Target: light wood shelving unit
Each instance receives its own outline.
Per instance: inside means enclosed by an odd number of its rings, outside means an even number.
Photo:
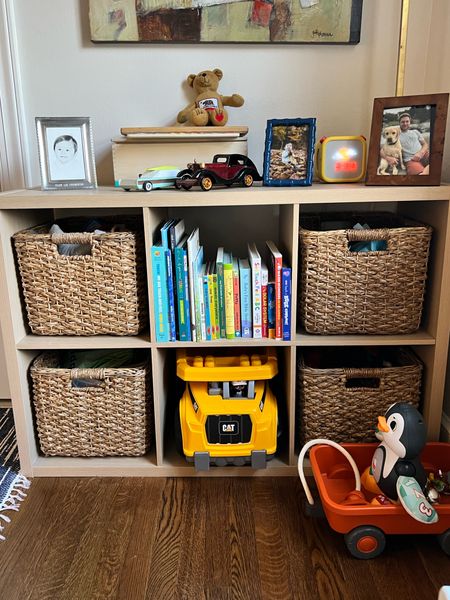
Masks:
[[[219,189],[208,192],[167,190],[144,193],[128,193],[112,188],[101,188],[96,190],[44,192],[37,189],[0,193],[0,281],[1,322],[22,470],[28,476],[210,476],[295,475],[298,450],[296,435],[296,367],[298,351],[304,346],[410,346],[425,363],[422,406],[430,439],[438,439],[441,419],[449,337],[450,307],[448,292],[450,285],[450,186],[430,187],[368,187],[356,184],[326,185],[316,184],[308,188],[278,188],[264,187]],[[224,245],[240,256],[244,256],[247,241],[256,241],[261,250],[265,239],[274,239],[292,267],[292,341],[286,342],[242,339],[192,343],[156,343],[152,327],[135,337],[96,336],[92,337],[30,335],[24,315],[11,240],[13,234],[24,228],[71,214],[100,215],[111,211],[141,213],[146,235],[148,281],[151,281],[150,247],[156,227],[162,218],[176,216],[184,217],[187,230],[198,224],[206,256],[212,256],[217,246]],[[356,335],[318,336],[305,333],[297,323],[298,227],[302,211],[355,210],[390,210],[429,224],[433,227],[433,234],[422,328],[409,335]],[[29,364],[39,352],[48,349],[69,349],[73,348],[137,348],[149,350],[152,365],[155,427],[151,452],[145,457],[77,458],[45,457],[40,454],[34,427],[28,377]],[[248,467],[211,468],[209,472],[199,474],[175,451],[168,408],[177,400],[171,396],[174,377],[175,349],[181,347],[226,347],[255,348],[275,345],[283,372],[283,393],[281,398],[287,417],[281,450],[264,470],[254,471]],[[152,290],[149,285],[150,323],[154,322]]]

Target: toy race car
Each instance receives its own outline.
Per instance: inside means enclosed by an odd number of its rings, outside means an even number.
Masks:
[[[278,415],[276,399],[268,383],[278,372],[276,353],[271,348],[266,355],[246,354],[226,356],[201,355],[188,355],[185,350],[177,350],[177,376],[187,383],[176,411],[176,430],[178,437],[178,445],[188,462],[193,462],[196,470],[209,470],[210,464],[218,466],[250,464],[253,469],[266,468],[266,461],[271,459],[276,452]]]
[[[120,179],[115,181],[115,187],[122,187],[125,191],[136,190],[142,190],[148,192],[154,189],[173,187],[175,184],[177,176],[180,170],[179,167],[173,166],[159,166],[147,169],[135,179]]]
[[[220,154],[213,156],[213,163],[198,163],[196,162],[188,164],[187,168],[179,173],[175,184],[177,188],[189,189],[195,185],[199,185],[204,191],[208,191],[215,185],[219,185],[230,186],[234,184],[239,184],[247,187],[251,187],[254,181],[261,181],[262,179],[257,170],[254,164],[248,157],[238,154]]]

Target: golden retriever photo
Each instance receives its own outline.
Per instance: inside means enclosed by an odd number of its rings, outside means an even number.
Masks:
[[[385,142],[380,149],[380,159],[377,171],[377,175],[398,175],[398,165],[400,165],[401,169],[405,171],[405,166],[403,161],[402,148],[399,138],[400,132],[400,126],[386,126],[383,131],[383,137]],[[387,157],[391,157],[397,159],[398,163],[390,166]]]

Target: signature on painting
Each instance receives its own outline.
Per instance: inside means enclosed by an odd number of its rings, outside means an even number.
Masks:
[[[321,38],[328,37],[332,38],[334,34],[331,32],[324,32],[317,29],[312,30],[312,35],[315,37],[319,37]]]

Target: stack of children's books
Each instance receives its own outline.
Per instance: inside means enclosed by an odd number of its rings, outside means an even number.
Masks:
[[[163,222],[158,226],[152,251],[153,292],[157,342],[182,341],[196,341],[241,338],[291,340],[291,268],[283,264],[283,256],[273,241],[266,241],[263,258],[254,243],[248,243],[248,258],[236,258],[222,246],[218,248],[213,260],[205,260],[203,247],[200,242],[199,228],[195,228],[190,234],[186,234],[184,219],[171,219]]]

